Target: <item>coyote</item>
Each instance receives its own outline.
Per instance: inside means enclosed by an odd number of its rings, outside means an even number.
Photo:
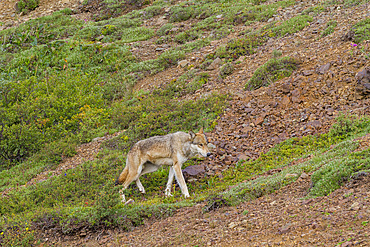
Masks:
[[[136,181],[136,184],[141,193],[145,193],[145,190],[139,179],[143,174],[154,172],[164,165],[170,166],[168,181],[165,191],[165,196],[171,196],[171,188],[174,176],[175,176],[182,193],[186,197],[190,196],[181,170],[182,164],[191,158],[199,154],[205,157],[210,156],[211,154],[207,146],[208,142],[202,127],[198,133],[191,131],[189,133],[179,132],[174,133],[163,136],[155,136],[140,141],[135,144],[127,154],[126,165],[122,172],[116,180],[116,185],[123,184],[123,188],[119,191],[122,197],[122,202],[126,202],[123,192],[130,184],[132,181]]]

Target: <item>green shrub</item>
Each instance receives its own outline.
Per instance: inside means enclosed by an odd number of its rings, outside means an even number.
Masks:
[[[351,153],[348,157],[344,157],[341,159],[336,159],[326,164],[320,169],[312,174],[311,178],[313,185],[310,191],[310,196],[325,196],[339,188],[354,175],[358,172],[370,169],[370,148],[365,150]],[[344,142],[334,148],[349,150],[348,149],[347,145],[354,145],[350,142]]]
[[[19,0],[16,5],[16,8],[18,13],[22,12],[26,12],[31,11],[35,9],[39,6],[39,0]]]
[[[175,6],[170,8],[170,14],[169,21],[172,22],[178,22],[185,21],[191,18],[193,14],[193,8],[189,7]]]
[[[344,139],[351,135],[355,134],[359,131],[361,131],[365,129],[368,129],[370,124],[370,119],[365,117],[361,118],[360,118],[355,115],[340,114],[336,119],[336,121],[333,125],[329,132],[329,136],[336,138]]]
[[[90,137],[91,133],[87,129],[91,130],[104,126],[107,120],[107,110],[103,108],[102,89],[91,76],[60,76],[41,80],[32,79],[8,83],[5,88],[9,89],[7,96],[0,101],[2,132],[0,139],[0,148],[1,152],[0,161],[1,164],[12,162],[13,165],[41,149],[44,143],[51,142],[60,138],[70,133],[78,134],[82,141]]]
[[[326,26],[325,30],[322,31],[321,36],[322,37],[328,36],[329,35],[333,33],[336,26],[337,26],[337,22],[335,21],[329,21]]]
[[[322,12],[326,10],[323,6],[319,5],[317,6],[313,6],[306,9],[302,11],[302,15],[309,15],[316,16]]]
[[[232,74],[233,70],[234,70],[234,66],[230,63],[227,63],[221,67],[220,70],[220,74],[221,78],[225,78],[229,75]]]
[[[282,55],[282,51],[274,49],[272,53],[272,58],[276,59],[280,57]]]
[[[365,40],[369,40],[370,38],[370,18],[367,18],[355,24],[352,28],[353,31],[354,29],[354,42],[359,43],[360,43]]]
[[[186,42],[192,41],[198,39],[201,34],[199,32],[195,31],[184,31],[186,32],[179,33],[179,34],[175,36],[174,41],[181,44],[188,43]]]
[[[309,22],[312,22],[313,18],[311,16],[305,15],[299,15],[301,16],[296,16],[284,22],[280,25],[272,28],[267,31],[269,32],[266,32],[265,36],[274,37],[282,37],[287,34],[292,34],[297,32],[301,30],[305,27],[309,25]]]
[[[267,86],[275,81],[291,75],[291,74],[297,67],[298,63],[295,59],[288,57],[282,57],[284,58],[276,59],[274,58],[270,60],[256,70],[250,80],[246,83],[245,88],[247,90],[254,90],[259,88],[263,86]]]
[[[210,37],[213,39],[218,40],[224,38],[228,36],[230,32],[230,29],[228,27],[224,26],[223,27],[215,29],[212,31]]]
[[[167,35],[170,30],[174,27],[173,24],[169,23],[168,23],[164,25],[159,29],[158,30],[156,34],[157,35],[161,37],[162,36]]]
[[[251,34],[253,35],[248,35],[244,38],[236,39],[237,40],[232,40],[227,44],[226,49],[228,53],[228,56],[235,60],[241,56],[251,55],[255,52],[254,50],[257,46],[261,44],[261,38],[256,35]]]

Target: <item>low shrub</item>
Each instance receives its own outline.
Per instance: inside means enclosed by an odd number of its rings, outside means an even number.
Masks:
[[[232,74],[233,70],[234,70],[234,66],[230,63],[227,63],[220,68],[220,72],[219,73],[221,78],[225,78],[229,75]]]
[[[333,33],[336,26],[337,26],[337,22],[335,21],[329,21],[326,25],[326,26],[325,30],[322,31],[321,36],[322,37],[328,36],[329,35]]]
[[[185,21],[191,18],[193,14],[194,9],[190,7],[176,6],[172,7],[171,6],[169,20],[171,22],[178,22]]]
[[[276,59],[274,58],[270,60],[256,70],[250,80],[246,83],[245,88],[247,90],[254,90],[264,86],[267,86],[275,81],[291,75],[294,70],[297,69],[298,61],[292,58],[288,57],[282,57],[284,58]]]
[[[352,29],[354,32],[354,42],[356,43],[360,43],[365,40],[369,40],[370,38],[370,18],[367,18],[360,21],[353,26]]]
[[[18,13],[24,12],[26,13],[35,9],[39,6],[39,0],[19,0],[16,5],[16,9]]]

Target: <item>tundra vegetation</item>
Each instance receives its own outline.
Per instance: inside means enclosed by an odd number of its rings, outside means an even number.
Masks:
[[[203,125],[208,132],[216,126],[217,119],[228,105],[229,95],[215,93],[196,100],[186,100],[185,96],[193,94],[207,82],[209,75],[203,70],[209,62],[218,57],[224,61],[220,76],[225,77],[232,73],[235,62],[240,56],[251,55],[269,39],[290,35],[302,29],[312,21],[312,15],[325,10],[332,0],[306,10],[303,14],[281,22],[266,22],[276,13],[277,9],[292,6],[296,1],[287,0],[265,5],[263,0],[211,1],[183,1],[174,5],[171,1],[118,1],[104,1],[104,8],[94,16],[94,21],[83,21],[75,18],[71,9],[65,9],[0,32],[0,192],[9,191],[0,198],[0,244],[6,246],[28,246],[35,242],[37,229],[53,229],[69,235],[83,228],[97,229],[105,227],[116,227],[127,230],[139,225],[148,217],[167,217],[177,208],[207,201],[206,210],[225,205],[234,205],[272,192],[296,179],[283,177],[287,173],[315,172],[312,178],[313,186],[308,196],[327,195],[357,173],[370,170],[369,149],[356,153],[357,142],[353,139],[370,131],[370,119],[366,117],[342,116],[327,134],[288,139],[255,160],[240,161],[224,172],[223,177],[207,177],[187,184],[193,196],[185,200],[177,188],[173,197],[163,198],[163,191],[168,175],[167,168],[148,175],[141,181],[147,192],[146,201],[142,201],[140,192],[134,185],[125,191],[126,195],[136,202],[125,207],[120,201],[118,191],[120,187],[114,186],[114,180],[125,164],[125,153],[137,140],[176,131],[197,130]],[[150,92],[132,90],[135,83],[146,75],[154,74],[174,66],[188,54],[228,35],[236,24],[249,25],[257,21],[267,23],[263,28],[243,33],[207,57],[201,66],[185,71],[183,75]],[[73,169],[30,186],[23,186],[41,172],[52,171],[64,158],[76,155],[76,147],[97,137],[124,130],[121,135],[104,143],[103,149],[94,161],[88,161]],[[290,57],[277,58],[282,54],[277,52],[271,60],[257,70],[245,88],[253,90],[290,75],[298,63]],[[157,43],[174,42],[174,46],[153,59],[143,60],[132,53],[131,46],[152,39]],[[291,161],[312,155],[310,160],[271,176],[248,181],[248,179],[272,169],[286,167]],[[168,8],[169,23],[156,30],[143,26],[145,20],[164,13],[164,8]],[[369,18],[354,24],[353,29],[357,44],[369,38]],[[18,4],[19,12],[37,7],[38,1],[22,0]],[[196,20],[189,30],[176,29],[174,24],[189,20]],[[322,35],[328,35],[335,26],[334,21]],[[363,1],[344,1],[349,6]],[[186,165],[197,164],[200,160],[192,159]],[[230,185],[238,185],[232,189],[228,189]]]

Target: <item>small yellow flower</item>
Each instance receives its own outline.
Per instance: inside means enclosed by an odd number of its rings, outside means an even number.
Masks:
[[[1,234],[2,236],[4,232],[1,232]]]

